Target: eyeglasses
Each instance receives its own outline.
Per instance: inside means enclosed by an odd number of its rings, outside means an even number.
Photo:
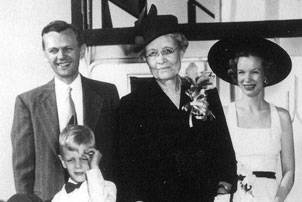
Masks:
[[[161,51],[155,50],[150,50],[148,53],[147,51],[145,57],[148,58],[155,58],[161,54],[163,56],[167,56],[173,54],[176,50],[177,49],[179,48],[177,47],[173,48],[169,47],[165,47],[167,48],[163,48]]]

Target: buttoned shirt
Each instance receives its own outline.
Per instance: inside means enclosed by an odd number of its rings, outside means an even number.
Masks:
[[[56,78],[55,79],[55,90],[57,106],[58,115],[60,131],[62,131],[66,126],[70,118],[68,114],[69,107],[68,94],[69,88],[72,88],[71,92],[71,96],[73,100],[74,103],[77,116],[77,120],[79,125],[83,125],[84,123],[83,110],[83,95],[81,77],[79,73],[78,75],[73,82],[68,85],[62,81]]]
[[[81,186],[73,191],[69,193],[67,193],[65,189],[65,185],[63,185],[62,189],[56,194],[52,200],[52,202],[107,202],[115,202],[116,200],[116,196],[117,190],[115,185],[113,182],[104,180],[104,179],[100,170],[98,169],[92,169],[86,172],[86,176],[87,180],[81,184]],[[71,179],[69,179],[69,183],[70,182],[76,183]]]

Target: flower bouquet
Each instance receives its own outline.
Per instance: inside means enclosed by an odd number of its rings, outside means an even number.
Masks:
[[[207,100],[207,95],[206,90],[210,89],[212,86],[215,75],[212,74],[212,72],[203,72],[199,75],[194,79],[193,79],[187,76],[183,78],[190,84],[190,88],[186,91],[186,95],[190,97],[191,101],[183,106],[182,105],[182,110],[190,112],[189,117],[189,126],[193,128],[193,123],[192,118],[195,117],[196,119],[205,121],[209,119],[210,120],[214,119],[215,117],[213,113],[208,108],[209,104]]]

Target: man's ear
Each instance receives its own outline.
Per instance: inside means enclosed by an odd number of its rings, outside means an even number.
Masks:
[[[85,56],[86,50],[87,47],[85,43],[81,45],[80,50],[80,57],[81,59]]]
[[[49,59],[46,51],[43,49],[44,60],[48,65],[49,63]]]
[[[60,155],[58,155],[59,158],[62,164],[63,168],[65,168],[66,170],[67,167],[65,162],[62,156]]]

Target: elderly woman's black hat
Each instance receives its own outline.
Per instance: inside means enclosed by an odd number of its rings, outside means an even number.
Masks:
[[[152,4],[150,9],[147,15],[143,16],[135,22],[136,34],[135,40],[135,44],[141,47],[145,46],[153,40],[160,36],[171,33],[175,33],[180,32],[179,28],[178,27],[178,21],[176,16],[172,15],[157,15],[157,11],[156,6]]]
[[[255,53],[257,56],[270,63],[269,67],[265,67],[265,76],[267,80],[266,86],[270,86],[275,84],[281,81],[287,77],[291,70],[292,64],[290,57],[285,50],[275,43],[263,38],[255,36],[247,36],[243,37],[232,37],[223,39],[215,43],[211,48],[208,54],[208,61],[211,68],[216,75],[222,79],[232,84],[238,85],[230,73],[232,60],[235,58],[238,53],[245,51]]]

